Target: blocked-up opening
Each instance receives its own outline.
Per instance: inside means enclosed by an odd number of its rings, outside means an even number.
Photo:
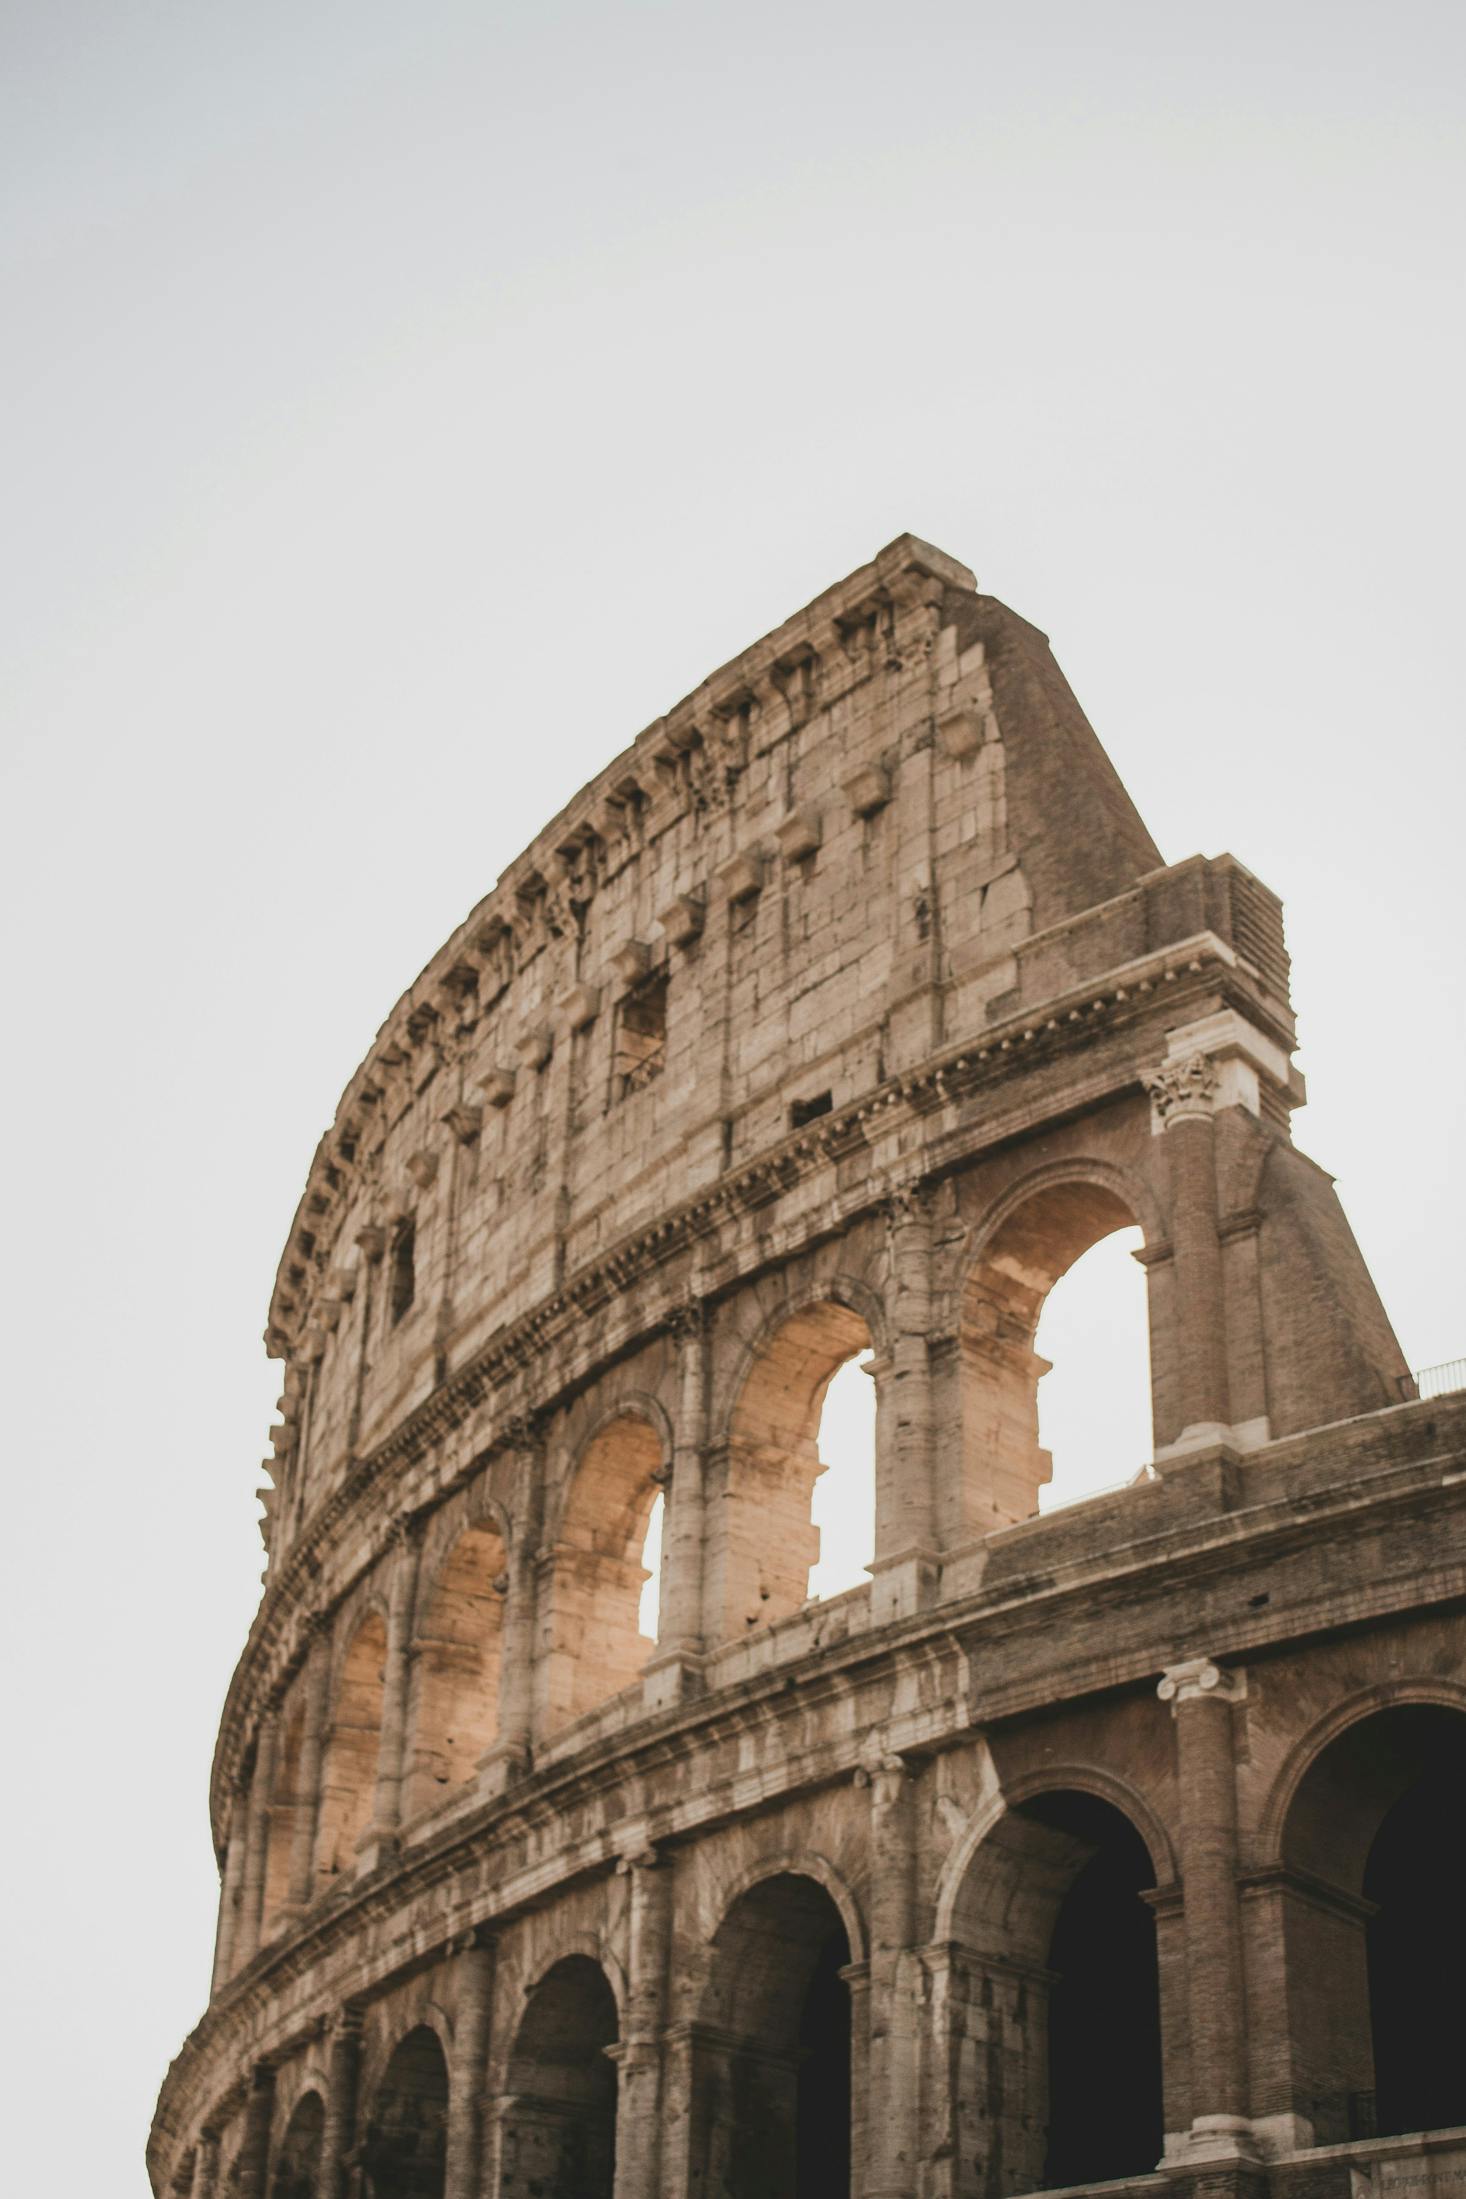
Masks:
[[[415,1222],[410,1218],[404,1218],[397,1225],[392,1238],[390,1257],[388,1299],[389,1318],[392,1325],[399,1323],[413,1304],[415,1293]]]
[[[954,1909],[951,1993],[953,2062],[966,2175],[983,2163],[999,2165],[990,2187],[1000,2195],[1141,2175],[1156,2167],[1163,2145],[1159,1980],[1153,1915],[1142,1895],[1155,1883],[1148,1850],[1129,1820],[1110,1803],[1067,1789],[1036,1798],[1001,1819],[973,1859]]]
[[[313,2091],[305,2094],[293,2109],[278,2151],[268,2187],[270,2199],[316,2199],[324,2128],[324,2108],[320,2095]]]
[[[289,1898],[294,1843],[300,1811],[307,1805],[300,1784],[303,1720],[298,1711],[286,1723],[277,1743],[268,1821],[268,1835],[262,1905],[261,1940],[269,1939]]]
[[[597,1433],[577,1464],[565,1504],[550,1584],[545,1671],[547,1729],[552,1731],[582,1715],[637,1680],[654,1644],[641,1629],[642,1599],[650,1577],[645,1560],[653,1512],[665,1466],[660,1438],[646,1419],[624,1413]]]
[[[1466,1890],[1459,1863],[1466,1818],[1466,1716],[1438,1706],[1400,1705],[1361,1720],[1323,1750],[1300,1783],[1285,1828],[1283,1850],[1288,1872],[1283,1895],[1295,2110],[1312,2123],[1316,2144],[1466,2125],[1466,2020],[1455,1984],[1466,1956]]]
[[[613,1068],[619,1094],[635,1091],[659,1075],[665,1065],[666,1051],[668,982],[664,974],[645,979],[624,997],[617,1010],[616,1041]]]
[[[379,1758],[386,1645],[385,1625],[379,1614],[371,1613],[359,1625],[341,1666],[323,1760],[316,1852],[317,1875],[328,1882],[355,1867],[357,1843],[371,1822]]]
[[[442,2047],[433,2029],[422,2025],[405,2036],[396,2046],[372,2101],[363,2148],[366,2199],[444,2199],[448,2097],[448,2072]]]
[[[1039,1510],[1045,1512],[1135,1480],[1146,1468],[1153,1448],[1146,1276],[1133,1255],[1144,1244],[1141,1230],[1132,1227],[1118,1230],[1090,1247],[1059,1279],[1044,1302],[1035,1337],[1036,1353],[1051,1366],[1038,1383],[1039,1441],[1052,1461],[1052,1478],[1039,1493]]]
[[[792,1872],[762,1882],[736,1901],[717,1933],[693,2044],[692,2139],[695,2188],[720,2191],[728,2199],[848,2199],[851,2169],[851,2007],[844,1971],[852,1958],[840,1911],[824,1887]]]
[[[607,2049],[617,2044],[618,2023],[615,1999],[604,1973],[589,1956],[573,1955],[555,1964],[532,1992],[516,2038],[508,2075],[509,2108],[505,2118],[500,2191],[503,2199],[612,2199],[615,2173],[616,2072]]]
[[[802,1607],[811,1592],[811,1572],[821,1562],[821,1532],[812,1511],[816,1483],[827,1468],[819,1447],[822,1414],[833,1377],[845,1364],[870,1349],[870,1335],[861,1317],[846,1305],[829,1300],[794,1314],[761,1343],[741,1389],[729,1425],[723,1501],[713,1507],[714,1525],[708,1548],[709,1609],[720,1613],[721,1639],[739,1638]],[[843,1458],[829,1470],[829,1501],[836,1510],[851,1509],[850,1545],[867,1540],[843,1479]]]
[[[506,1559],[502,1539],[490,1528],[471,1528],[460,1534],[443,1559],[425,1599],[414,1648],[408,1814],[431,1807],[448,1790],[470,1780],[497,1735]]]
[[[1114,1191],[1086,1181],[1053,1185],[1035,1193],[1001,1223],[965,1280],[962,1309],[961,1346],[964,1526],[976,1534],[1034,1515],[1051,1476],[1052,1460],[1039,1435],[1039,1385],[1051,1363],[1036,1350],[1036,1332],[1049,1292],[1092,1246],[1122,1229],[1135,1227],[1135,1218]],[[1094,1485],[1103,1466],[1091,1473],[1087,1461],[1106,1456],[1076,1412],[1077,1431],[1070,1443],[1075,1477]]]

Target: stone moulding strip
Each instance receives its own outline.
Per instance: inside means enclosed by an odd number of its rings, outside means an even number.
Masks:
[[[551,1891],[616,1867],[616,1819],[557,1855],[532,1857],[519,1871],[484,1884],[484,1850],[543,1832],[560,1820],[566,1791],[579,1799],[637,1785],[697,1727],[706,1758],[731,1739],[769,1731],[788,1702],[789,1667],[772,1665],[736,1703],[696,1697],[533,1774],[530,1789],[511,1790],[443,1828],[437,1845],[397,1857],[389,1874],[349,1890],[291,1941],[260,1956],[212,2002],[164,2081],[158,2126],[179,2135],[203,2110],[194,2100],[199,2063],[228,2046],[279,2057],[319,2027],[320,2009],[295,2014],[265,2043],[258,2034],[284,1983],[315,1973],[328,1999],[336,1986],[328,1963],[349,1949],[355,1997],[365,1997],[436,1960],[463,1929],[507,1925]],[[1032,1618],[1036,1592],[1052,1629],[1056,1606],[1103,1591],[1135,1608],[1134,1581],[1161,1582],[1172,1600],[1202,1579],[1313,1544],[1324,1520],[1386,1513],[1442,1492],[1422,1479],[1457,1454],[1432,1452],[1308,1494],[1305,1506],[1283,1496],[1196,1529],[1184,1520],[1109,1553],[1106,1568],[1038,1587],[1029,1575],[870,1634],[847,1637],[816,1652],[822,1665],[800,1681],[800,1719],[813,1701],[850,1700],[864,1665],[887,1664],[894,1680],[915,1667],[957,1683],[901,1723],[894,1740],[905,1752],[928,1757],[965,1742],[974,1730],[1034,1707],[1023,1687],[973,1701],[970,1666],[981,1636],[1007,1637],[1014,1617]],[[1338,1626],[1338,1594],[1329,1590],[1285,1607],[1242,1613],[1207,1634],[1218,1654],[1244,1660]],[[820,1751],[768,1751],[762,1799],[776,1799],[855,1774],[863,1739],[854,1728]],[[1160,1667],[1168,1648],[1160,1629],[1119,1659],[1094,1659],[1065,1675],[1044,1674],[1035,1701],[1145,1684]],[[734,1772],[718,1788],[687,1796],[680,1807],[659,1813],[649,1836],[660,1844],[706,1832],[747,1809],[746,1774]],[[1371,1585],[1369,1618],[1459,1599],[1466,1591],[1466,1567],[1460,1563]],[[437,1888],[447,1889],[429,1942],[406,1923],[391,1937],[381,1928]],[[1417,1400],[1383,1410],[1429,1421]],[[363,1980],[360,1956],[364,1937],[374,1950]]]
[[[298,1533],[279,1575],[271,1577],[226,1699],[210,1787],[217,1845],[261,1661],[274,1641],[277,1655],[266,1685],[279,1687],[303,1652],[300,1643],[279,1645],[291,1610],[320,1571],[320,1554],[366,1491],[393,1466],[408,1466],[465,1424],[485,1401],[537,1362],[588,1314],[623,1296],[628,1284],[694,1246],[718,1221],[758,1210],[887,1126],[885,1118],[902,1107],[925,1114],[1001,1080],[1020,1062],[1037,1064],[1088,1043],[1097,1023],[1139,1020],[1170,996],[1178,1004],[1209,971],[1242,988],[1249,1013],[1259,1015],[1251,981],[1238,975],[1235,952],[1214,933],[1202,932],[1136,959],[945,1050],[924,1065],[785,1139],[608,1250],[494,1337],[368,1453]],[[927,1155],[919,1174],[951,1172],[996,1140],[991,1122],[963,1141],[944,1140],[939,1160]],[[900,1188],[882,1177],[840,1207],[841,1228]],[[603,1346],[602,1357],[619,1355],[661,1325],[665,1312],[649,1308],[636,1331]],[[575,1386],[583,1370],[573,1369],[534,1409],[552,1409],[559,1395]],[[514,1447],[511,1433],[491,1430],[480,1456]],[[723,1278],[715,1296],[735,1285]],[[765,1246],[755,1264],[769,1263]]]

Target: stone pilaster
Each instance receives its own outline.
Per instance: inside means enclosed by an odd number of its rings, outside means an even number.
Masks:
[[[478,2199],[481,2183],[484,2105],[494,1969],[493,1950],[471,1938],[457,1954],[454,1965],[457,1993],[447,2127],[444,2199]]]
[[[327,1715],[330,1666],[330,1641],[322,1625],[315,1624],[305,1675],[303,1724],[298,1772],[297,1804],[290,1863],[289,1903],[296,1912],[303,1910],[311,1898]]]
[[[911,1769],[900,1755],[874,1751],[862,1769],[870,1790],[870,1952],[868,1981],[866,2199],[913,2199],[917,2186],[916,2111],[917,2107],[916,2024],[908,1974],[915,1937],[916,1883],[914,1784]]]
[[[920,1187],[894,1194],[886,1207],[891,1329],[889,1358],[877,1360],[871,1370],[877,1388],[876,1525],[872,1596],[877,1620],[906,1616],[930,1602],[938,1573],[933,1488],[933,1387],[929,1336],[934,1328],[932,1274],[934,1218],[930,1193]]]
[[[315,2199],[345,2199],[348,2158],[356,2144],[357,2091],[361,2036],[360,2010],[349,2006],[338,2014],[330,2031],[327,2055],[327,2077],[321,2147]]]
[[[527,1417],[515,1423],[510,1435],[520,1454],[520,1488],[506,1558],[507,1582],[501,1650],[498,1738],[481,1763],[491,1785],[500,1789],[530,1768],[533,1750],[539,1542],[543,1510],[544,1479],[543,1430],[538,1421]]]
[[[188,2199],[215,2199],[218,2176],[219,2140],[215,2132],[206,2129],[201,2131],[195,2147]]]
[[[623,2035],[615,2051],[618,2068],[617,2146],[614,2199],[656,2199],[663,2188],[660,2179],[661,2122],[660,2115],[662,2034],[666,2019],[667,1974],[671,1937],[671,1871],[652,1848],[621,1860],[618,1868],[629,1878],[628,1995]]]
[[[261,1721],[257,1738],[254,1770],[250,1788],[239,1913],[234,1946],[234,1970],[242,1968],[254,1957],[260,1942],[277,1737],[275,1715],[271,1711]]]
[[[704,1484],[707,1431],[707,1320],[704,1306],[694,1301],[676,1311],[669,1325],[678,1345],[678,1386],[672,1468],[665,1515],[658,1645],[647,1666],[645,1684],[649,1707],[660,1707],[685,1695],[697,1681],[704,1641],[703,1586],[703,1549],[706,1525]]]
[[[401,1817],[410,1669],[410,1654],[421,1543],[420,1522],[405,1515],[394,1526],[395,1555],[390,1585],[378,1773],[373,1819],[360,1845],[368,1866],[394,1848]]]
[[[1176,1444],[1183,1449],[1225,1440],[1230,1431],[1222,1254],[1218,1223],[1214,1115],[1220,1088],[1216,1068],[1204,1053],[1167,1063],[1145,1080],[1152,1099],[1153,1127],[1166,1138],[1170,1168],[1172,1243],[1174,1260],[1180,1433]]]
[[[275,2073],[272,2064],[261,2062],[252,2069],[245,2106],[243,2135],[235,2170],[235,2186],[239,2199],[265,2199],[275,2087]]]
[[[1232,1706],[1245,1698],[1245,1679],[1200,1657],[1169,1668],[1159,1682],[1159,1697],[1171,1704],[1176,1734],[1193,2144],[1237,2149],[1248,2136],[1242,1956],[1237,1864],[1237,1825]]]

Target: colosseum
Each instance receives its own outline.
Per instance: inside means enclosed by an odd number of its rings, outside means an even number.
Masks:
[[[1302,1094],[1279,900],[1230,854],[1165,864],[1037,631],[937,549],[903,536],[651,724],[517,859],[393,1009],[319,1144],[279,1270],[266,1344],[285,1369],[266,1498],[267,1585],[222,1714],[210,1796],[222,1891],[211,2000],[163,2083],[148,2155],[158,2199],[993,2199],[1070,2188],[1211,2199],[1459,2199],[1466,2182],[1466,1900],[1457,1856],[1466,1791],[1466,1398],[1412,1380],[1330,1182],[1289,1137]],[[1050,1287],[1091,1245],[1124,1226],[1141,1232],[1154,1443],[1132,1482],[1042,1515],[1036,1324]],[[831,1378],[857,1358],[873,1378],[874,1540],[859,1586],[811,1597],[818,1427]],[[661,1521],[655,1632],[643,1631],[652,1519]]]

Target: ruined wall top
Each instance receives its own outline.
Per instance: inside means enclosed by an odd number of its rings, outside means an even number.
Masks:
[[[904,535],[661,716],[583,789],[507,870],[398,1002],[346,1091],[316,1154],[276,1281],[266,1346],[288,1363],[265,1531],[277,1556],[302,1518],[454,1368],[623,1245],[809,1136],[833,1151],[880,1092],[939,1064],[944,1050],[1173,941],[1208,933],[1251,972],[1279,1047],[1292,1046],[1279,903],[1230,857],[1167,868],[1037,629],[979,591],[967,567]]]

